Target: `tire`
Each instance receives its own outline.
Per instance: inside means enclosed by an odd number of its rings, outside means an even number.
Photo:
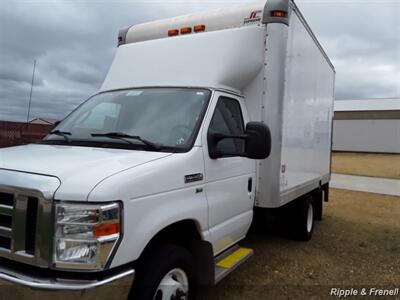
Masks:
[[[299,199],[295,204],[293,208],[292,215],[293,221],[292,226],[294,238],[301,241],[309,241],[311,238],[313,233],[315,221],[315,210],[313,202],[313,196],[308,195],[303,198]]]
[[[314,200],[314,210],[315,214],[314,215],[314,219],[317,221],[322,221],[323,217],[323,205],[322,194],[318,195],[318,200]]]
[[[184,247],[173,245],[163,245],[156,249],[149,252],[139,264],[136,276],[129,299],[134,300],[190,300],[194,299],[195,291],[194,265],[194,260],[191,254]]]

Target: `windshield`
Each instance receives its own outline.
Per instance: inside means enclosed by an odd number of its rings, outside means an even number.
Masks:
[[[184,150],[192,147],[195,138],[210,97],[210,91],[201,89],[169,88],[147,88],[145,89],[133,89],[108,92],[95,95],[69,115],[53,132],[44,139],[44,143],[78,144],[84,142],[105,145],[112,144],[117,147],[144,147],[153,144],[158,145],[160,150],[168,148]]]

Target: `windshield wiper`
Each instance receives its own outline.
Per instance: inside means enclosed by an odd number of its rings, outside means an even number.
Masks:
[[[55,131],[52,131],[48,134],[53,135],[62,136],[65,140],[68,143],[72,142],[71,141],[69,137],[71,134],[70,132],[66,132],[58,130],[53,130]]]
[[[108,133],[94,133],[90,135],[93,137],[105,137],[113,139],[119,139],[124,141],[133,145],[138,145],[128,140],[130,139],[137,140],[141,142],[152,149],[156,150],[160,150],[161,149],[161,145],[152,142],[142,138],[139,136],[135,136],[120,132],[110,132]]]

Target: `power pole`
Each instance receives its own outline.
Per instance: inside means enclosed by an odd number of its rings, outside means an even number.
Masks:
[[[29,124],[30,113],[31,107],[32,96],[34,83],[35,74],[36,64],[36,60],[34,60],[34,63],[32,77],[30,93],[29,102],[27,117],[27,124]]]

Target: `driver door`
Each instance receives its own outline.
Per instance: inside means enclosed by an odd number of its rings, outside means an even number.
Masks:
[[[243,99],[239,97],[224,93],[216,92],[211,103],[211,109],[212,113],[207,115],[206,126],[206,130],[203,130],[202,140],[205,165],[205,189],[208,202],[209,216],[209,223],[211,238],[215,255],[221,252],[245,237],[252,221],[254,201],[254,188],[256,164],[254,160],[238,156],[228,156],[216,159],[210,158],[207,137],[208,132],[211,131],[232,135],[237,135],[244,134],[245,130],[245,122],[248,121]],[[224,139],[217,144],[219,150],[232,153],[244,151],[244,141],[237,139]]]

